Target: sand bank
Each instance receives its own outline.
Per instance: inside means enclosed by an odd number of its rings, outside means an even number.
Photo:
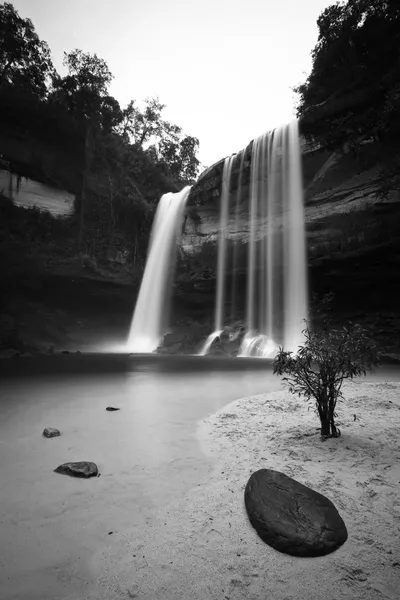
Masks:
[[[320,438],[317,417],[312,406],[284,391],[240,399],[202,421],[197,432],[203,451],[215,459],[215,469],[207,482],[202,481],[177,503],[164,507],[153,522],[120,535],[117,544],[99,553],[95,558],[95,566],[102,574],[90,599],[94,600],[128,598],[143,600],[224,600],[268,598],[278,600],[400,599],[400,383],[350,383],[344,389],[346,400],[339,402],[337,423],[343,433],[341,438],[324,441]],[[278,553],[260,540],[248,521],[243,502],[243,492],[250,473],[260,468],[277,469],[328,496],[336,505],[348,528],[349,538],[343,547],[328,556],[316,558],[297,558]]]

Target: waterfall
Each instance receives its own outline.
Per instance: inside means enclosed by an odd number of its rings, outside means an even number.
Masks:
[[[297,121],[293,121],[287,128],[287,147],[286,152],[289,161],[288,168],[288,191],[287,198],[288,204],[287,223],[285,247],[287,251],[286,266],[287,264],[285,299],[285,329],[284,348],[295,351],[304,340],[302,332],[305,326],[304,320],[308,318],[308,288],[306,263],[306,243],[304,221],[304,210],[303,187],[300,142]]]
[[[235,317],[237,306],[237,297],[239,292],[237,272],[234,269],[238,264],[239,260],[239,243],[237,242],[233,247],[232,265],[233,271],[231,277],[230,304],[230,317],[233,322]],[[239,170],[238,184],[236,193],[236,197],[234,209],[234,233],[238,235],[240,227],[240,219],[241,203],[243,199],[242,189],[245,157],[245,151],[243,151],[241,155]]]
[[[302,174],[298,122],[294,122],[261,135],[253,141],[251,155],[249,193],[246,298],[244,321],[244,334],[238,356],[274,357],[280,344],[287,350],[296,351],[303,341],[304,320],[308,318],[308,296]],[[177,194],[165,194],[159,202],[152,229],[146,265],[135,309],[127,345],[128,351],[148,353],[156,350],[163,338],[168,324],[171,281],[176,262],[176,240],[182,220],[184,207],[190,191],[189,185]],[[246,198],[242,191],[246,163],[244,151],[240,159],[234,155],[225,159],[222,178],[216,283],[216,299],[214,319],[214,331],[208,336],[199,354],[207,354],[216,338],[221,337],[227,325],[226,305],[230,303],[229,318],[234,319],[235,303],[234,293],[239,289],[237,275],[239,256],[238,246],[234,247],[232,261],[228,255],[230,236],[238,231]],[[227,331],[232,340],[238,339],[240,329],[235,333],[230,326]],[[229,230],[233,223],[234,232]]]
[[[230,202],[230,189],[231,177],[234,155],[225,159],[223,171],[222,184],[222,191],[220,203],[220,224],[218,250],[217,265],[216,300],[215,319],[214,330],[208,337],[199,354],[203,355],[207,354],[214,340],[219,337],[223,330],[224,318],[224,311],[226,287],[227,239],[228,241],[227,233]]]
[[[171,280],[176,262],[176,242],[182,220],[184,208],[191,188],[188,186],[178,193],[168,193],[162,196],[159,202],[152,227],[147,259],[134,313],[127,343],[127,348],[130,352],[141,353],[147,353],[155,351],[162,340],[168,326],[169,308],[169,302],[171,290]]]
[[[245,320],[245,333],[238,356],[250,356],[269,357],[275,355],[280,344],[286,349],[296,352],[303,339],[304,320],[308,318],[308,295],[301,158],[298,125],[296,121],[255,138],[252,147],[249,198],[249,223]],[[215,329],[206,342],[200,354],[207,353],[216,337],[220,336],[224,329],[224,292],[227,276],[226,266],[227,262],[226,251],[228,234],[229,194],[232,172],[232,157],[225,160],[223,176],[220,219],[221,223],[217,273],[217,293],[215,315]],[[243,154],[240,164],[236,198],[239,198],[244,166]],[[235,227],[237,228],[239,205],[238,199],[235,204]],[[233,258],[232,278],[235,272],[236,251]]]

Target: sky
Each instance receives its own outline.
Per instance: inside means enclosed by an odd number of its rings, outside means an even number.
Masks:
[[[199,138],[200,144],[199,159],[204,167],[242,149],[255,137],[294,118],[296,96],[291,89],[305,80],[311,69],[311,52],[317,40],[317,19],[321,12],[336,0],[40,0],[10,0],[22,17],[31,19],[40,38],[49,44],[56,69],[61,74],[65,74],[62,64],[63,52],[77,48],[104,58],[115,77],[109,91],[124,108],[132,98],[140,105],[146,97],[158,95],[165,107],[164,118],[182,127],[184,133]]]

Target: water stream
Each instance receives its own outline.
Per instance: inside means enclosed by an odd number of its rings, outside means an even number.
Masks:
[[[190,191],[189,185],[178,193],[168,193],[162,196],[158,205],[152,228],[146,265],[136,305],[127,343],[127,348],[130,352],[139,353],[150,353],[157,349],[166,331],[168,323],[172,276],[174,272],[176,260],[176,242],[182,220],[183,211]]]

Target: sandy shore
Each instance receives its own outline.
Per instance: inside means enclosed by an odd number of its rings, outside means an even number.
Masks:
[[[283,600],[358,599],[362,600],[399,599],[400,571],[400,383],[350,383],[344,389],[346,400],[339,402],[337,423],[343,433],[341,438],[322,441],[317,430],[318,419],[312,406],[284,391],[241,399],[201,422],[197,433],[204,451],[215,459],[215,468],[209,481],[202,481],[177,503],[165,507],[153,522],[120,535],[117,543],[96,555],[93,565],[102,572],[91,600],[133,598],[144,600],[211,600],[260,599]],[[336,505],[348,528],[349,539],[339,550],[327,556],[318,558],[297,558],[278,553],[260,540],[248,521],[244,506],[243,492],[250,473],[260,468],[277,469],[328,496]]]

